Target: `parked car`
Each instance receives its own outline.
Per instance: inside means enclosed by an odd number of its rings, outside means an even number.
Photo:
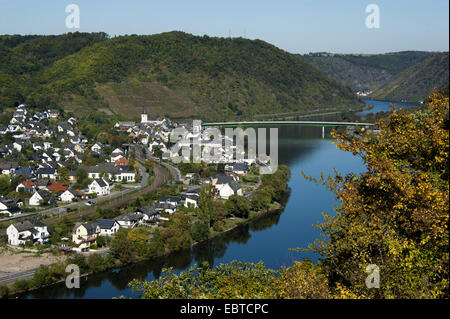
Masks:
[[[88,201],[84,204],[87,206],[92,206],[97,202],[93,201]]]

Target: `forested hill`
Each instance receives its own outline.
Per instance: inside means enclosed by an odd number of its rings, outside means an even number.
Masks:
[[[371,95],[373,97],[382,99],[401,100],[412,100],[410,101],[424,100],[428,94],[434,87],[441,88],[449,85],[449,53],[447,52],[436,54],[398,74]]]
[[[98,109],[123,115],[125,119],[136,117],[145,104],[150,115],[169,115],[177,117],[197,116],[206,119],[251,118],[254,114],[306,111],[324,108],[356,106],[360,103],[349,87],[345,86],[326,76],[308,63],[263,41],[258,40],[200,37],[180,32],[171,32],[154,35],[140,36],[135,35],[107,38],[105,34],[89,34],[77,33],[51,37],[29,36],[0,36],[0,105],[4,107],[23,101],[31,105],[45,107],[63,105],[66,109],[79,112],[88,109]]]
[[[367,89],[374,90],[384,85],[391,79],[398,74],[412,66],[434,55],[432,52],[414,51],[405,51],[393,53],[363,55],[353,54],[314,53],[299,55],[299,57],[313,65],[325,74],[340,82],[349,85],[354,91]]]
[[[24,101],[27,95],[37,87],[39,83],[38,79],[40,72],[60,59],[77,52],[85,47],[107,39],[106,33],[70,33],[56,36],[22,35],[0,35],[0,107],[10,106],[12,103]]]

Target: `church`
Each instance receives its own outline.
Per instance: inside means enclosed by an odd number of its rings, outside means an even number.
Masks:
[[[141,123],[146,123],[158,125],[162,124],[164,121],[164,119],[154,117],[150,117],[149,119],[146,109],[146,108],[144,105],[143,108],[141,115]]]

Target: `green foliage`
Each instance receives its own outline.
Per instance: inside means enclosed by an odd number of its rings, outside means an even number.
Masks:
[[[111,242],[110,246],[110,250],[114,257],[118,259],[123,263],[127,263],[134,260],[137,254],[136,250],[134,246],[130,240],[128,240],[127,235],[123,232],[118,232],[114,237]]]
[[[198,205],[200,212],[199,216],[200,222],[208,226],[208,228],[211,224],[212,219],[213,221],[213,212],[214,214],[213,205],[213,197],[211,191],[211,189],[209,185],[205,186],[202,186],[200,191]]]
[[[162,108],[156,111],[162,114],[189,116],[200,116],[204,118],[219,119],[245,116],[250,117],[259,113],[274,113],[304,110],[315,108],[360,104],[349,89],[324,76],[312,66],[288,53],[260,40],[199,37],[180,32],[171,32],[154,35],[138,36],[122,36],[109,39],[103,34],[70,34],[57,36],[17,39],[20,44],[14,47],[8,47],[0,42],[0,85],[5,88],[0,92],[0,105],[11,106],[18,101],[43,107],[65,104],[67,109],[82,106],[82,113],[101,108],[111,108],[129,118],[138,115],[139,110],[130,106],[141,104],[148,98],[149,91],[162,99]]]
[[[12,286],[15,292],[16,291],[27,291],[31,288],[30,284],[32,283],[28,280],[22,279],[15,281],[13,285]]]
[[[358,138],[345,134],[336,134],[338,147],[362,157],[368,170],[360,175],[352,174],[326,178],[320,180],[336,194],[341,204],[336,209],[336,216],[325,214],[325,222],[318,226],[329,240],[317,240],[311,248],[325,257],[321,264],[331,281],[332,287],[346,295],[373,298],[448,298],[449,270],[448,205],[449,198],[448,135],[448,96],[432,93],[426,109],[412,113],[394,111],[387,120],[378,122],[382,132],[374,136],[367,133]],[[365,285],[366,274],[365,267],[371,264],[379,265],[381,279],[380,288],[368,290]]]
[[[209,225],[203,222],[195,222],[191,227],[191,236],[194,241],[199,242],[209,238]]]
[[[146,161],[144,166],[146,170],[149,175],[153,175],[154,166],[154,162],[150,159]]]
[[[10,183],[11,185],[10,179],[8,175],[0,175],[0,195],[6,195],[10,190]]]
[[[172,269],[163,269],[164,275],[154,281],[149,282],[134,280],[129,285],[141,294],[141,298],[146,299],[173,299],[188,298],[192,299],[199,298],[218,298],[222,299],[251,298],[270,298],[274,296],[275,288],[274,280],[278,272],[266,268],[262,262],[257,264],[251,263],[244,263],[235,261],[229,264],[222,264],[212,269],[206,262],[199,266],[195,265],[187,271],[183,271],[178,275],[174,274]]]
[[[108,266],[105,261],[105,258],[98,254],[91,254],[87,259],[87,264],[89,268],[90,272],[96,273],[97,272],[101,272],[106,270]]]
[[[74,264],[78,266],[80,270],[80,273],[85,273],[89,271],[89,266],[87,263],[86,258],[82,255],[77,255],[67,259],[67,264]]]
[[[5,298],[7,297],[9,293],[9,289],[8,287],[4,285],[0,285],[0,299]]]
[[[442,53],[436,54],[421,62],[408,68],[391,79],[372,94],[371,97],[383,99],[398,100],[409,100],[413,101],[424,100],[429,92],[435,87],[440,88],[449,84],[449,52],[444,52]]]
[[[312,64],[322,72],[339,82],[349,85],[353,90],[370,89],[374,89],[383,85],[394,76],[416,64],[420,63],[434,54],[430,52],[412,51],[399,52],[382,54],[336,54],[314,53],[299,55],[300,58]]]
[[[247,218],[249,214],[250,210],[250,205],[249,201],[245,197],[237,195],[231,195],[225,204],[228,214],[238,217],[245,218]]]

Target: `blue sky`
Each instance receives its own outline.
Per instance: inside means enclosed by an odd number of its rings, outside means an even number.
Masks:
[[[151,34],[177,30],[199,35],[243,37],[264,40],[292,53],[303,53],[323,51],[342,53],[380,53],[407,50],[449,51],[449,0],[370,0],[366,1],[356,0],[279,0],[275,1],[263,0],[168,0],[158,1],[130,0],[126,1],[112,0],[28,0],[0,0],[0,34],[58,34],[74,31],[86,32],[103,31],[111,35],[134,34]],[[368,29],[365,25],[367,14],[364,9],[369,3],[377,4],[380,9],[380,29]],[[72,3],[80,7],[80,29],[66,29],[65,20],[68,14],[65,10],[66,6]]]

